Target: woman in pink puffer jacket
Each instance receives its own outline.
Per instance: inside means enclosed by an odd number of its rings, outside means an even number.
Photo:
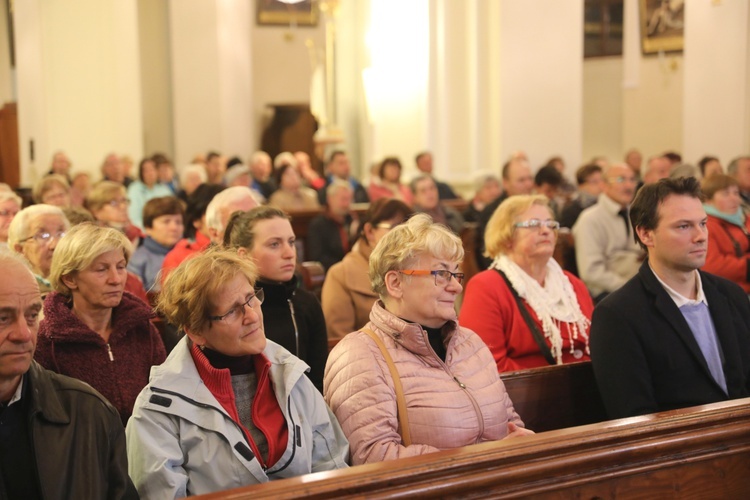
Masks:
[[[461,289],[463,274],[457,271],[463,256],[461,241],[448,229],[432,222],[428,216],[420,214],[394,229],[380,241],[371,255],[369,274],[373,288],[381,298],[373,307],[368,324],[360,331],[347,335],[330,353],[324,376],[325,399],[337,417],[350,443],[352,464],[383,461],[533,433],[525,429],[499,377],[493,357],[483,341],[473,332],[457,325],[454,302]],[[379,347],[365,330],[369,330],[382,341],[396,367],[405,398],[411,444],[405,445],[398,415],[396,393],[388,365]]]

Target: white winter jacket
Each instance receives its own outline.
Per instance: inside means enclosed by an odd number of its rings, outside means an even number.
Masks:
[[[149,383],[139,395],[126,430],[129,467],[129,473],[142,498],[175,498],[218,491],[321,471],[347,467],[348,443],[335,417],[328,408],[321,395],[304,374],[308,366],[279,345],[268,340],[264,354],[271,362],[270,374],[278,403],[284,414],[289,432],[289,440],[281,459],[266,471],[254,456],[242,430],[222,407],[202,381],[190,353],[188,339],[183,338],[162,365],[152,368]]]

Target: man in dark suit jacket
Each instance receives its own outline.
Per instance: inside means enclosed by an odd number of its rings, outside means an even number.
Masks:
[[[591,357],[596,378],[608,415],[614,419],[746,397],[750,394],[750,302],[741,288],[732,282],[698,270],[705,262],[707,243],[706,215],[701,203],[699,183],[693,178],[662,179],[656,184],[644,186],[638,193],[631,207],[631,220],[638,242],[649,254],[636,276],[601,302],[594,311],[590,336]]]

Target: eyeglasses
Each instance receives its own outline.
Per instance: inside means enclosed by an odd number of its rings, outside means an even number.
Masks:
[[[47,233],[49,232],[39,233],[34,235],[26,238],[20,241],[19,243],[23,243],[29,240],[34,239],[38,244],[42,245],[46,245],[50,243],[53,238],[58,241],[65,236],[66,232],[61,231],[56,233]]]
[[[19,210],[0,210],[0,217],[14,217],[18,214]]]
[[[235,305],[226,314],[215,316],[208,316],[209,321],[213,321],[222,322],[226,324],[231,324],[235,322],[239,319],[245,317],[246,311],[246,306],[252,307],[251,304],[254,298],[258,300],[258,305],[262,304],[264,300],[264,293],[263,289],[257,288],[254,290],[254,294],[250,295],[244,303]]]
[[[530,220],[519,222],[514,224],[514,227],[518,228],[539,229],[542,227],[545,227],[554,231],[560,229],[560,222],[553,220],[548,220],[530,219]]]
[[[129,206],[130,202],[130,200],[126,198],[121,198],[119,199],[114,199],[108,202],[107,204],[112,207],[117,208],[120,206]]]
[[[445,286],[450,282],[451,278],[455,278],[458,283],[461,284],[465,275],[464,273],[454,273],[447,270],[401,270],[400,273],[405,275],[426,276],[431,275],[435,277],[435,286]]]
[[[616,176],[618,177],[610,177],[608,178],[611,183],[621,184],[627,182],[632,183],[636,183],[636,181],[635,177]]]

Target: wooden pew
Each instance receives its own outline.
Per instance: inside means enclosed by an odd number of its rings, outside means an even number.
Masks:
[[[750,398],[548,432],[518,439],[487,443],[410,458],[319,473],[196,497],[204,499],[248,499],[271,498],[278,500],[292,498],[328,499],[335,498],[532,498],[539,499],[586,498],[744,498],[750,490]]]
[[[514,405],[516,411],[529,429],[540,432],[600,422],[608,419],[594,377],[591,362],[585,362],[554,366],[549,366],[500,374],[502,379]]]

